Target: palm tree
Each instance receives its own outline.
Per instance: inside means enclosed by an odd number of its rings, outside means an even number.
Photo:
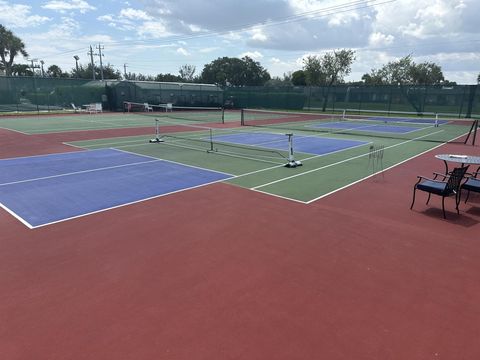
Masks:
[[[6,76],[11,76],[12,72],[12,68],[13,62],[15,57],[20,54],[27,58],[28,54],[25,49],[25,45],[21,39],[16,36],[9,30],[0,24],[0,68],[5,70]]]

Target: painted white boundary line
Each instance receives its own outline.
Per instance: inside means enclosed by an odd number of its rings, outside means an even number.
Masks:
[[[381,171],[379,171],[364,178],[358,180],[350,184],[348,184],[340,188],[330,192],[322,195],[314,199],[307,201],[306,204],[309,204],[330,195],[349,187],[358,183],[374,176],[380,173],[388,170],[398,166],[408,161],[427,153],[428,153],[448,143],[442,143],[430,149],[424,151],[411,157],[404,160],[385,169]],[[465,135],[466,134],[464,134],[460,136],[451,140],[455,140]]]
[[[330,164],[317,168],[304,172],[284,178],[260,185],[251,188],[252,190],[256,190],[259,188],[265,187],[270,185],[288,180],[305,175],[334,166],[369,155],[369,153],[365,153],[352,157]],[[422,138],[428,136],[441,132],[443,132],[443,130],[437,132],[419,137],[386,147],[385,149],[393,148]],[[440,144],[443,145],[444,143]]]
[[[0,129],[2,129],[13,132],[19,133],[25,135],[31,135],[31,134],[23,132],[19,130],[12,129],[4,127],[0,127]]]
[[[1,203],[0,202],[0,207],[3,208],[3,209],[30,229],[33,229],[33,226],[21,217],[7,207]]]
[[[154,157],[152,156],[130,152],[129,151],[120,149],[112,148],[112,150],[116,150],[129,154],[146,157],[146,158],[150,158],[154,160],[166,162],[187,167],[193,168],[199,170],[200,170],[222,174],[227,175],[231,177],[235,177],[235,175],[229,173],[213,170],[200,167],[192,165],[182,163],[170,160],[163,159]]]
[[[162,161],[160,158],[155,160],[150,160],[131,163],[104,167],[92,169],[78,171],[42,177],[22,180],[5,183],[0,183],[0,187],[3,186],[18,184],[23,183],[36,181],[60,177],[76,175],[80,174],[107,170],[143,164],[150,163],[157,161]]]
[[[82,152],[74,151],[68,151],[66,152],[50,153],[37,155],[33,155],[16,157],[4,158],[0,159],[0,161],[7,160],[23,159],[27,158],[46,157],[59,155],[68,154],[77,154]],[[85,149],[85,151],[98,151],[105,150],[105,148],[100,148],[96,149]]]
[[[32,225],[0,202],[0,206],[30,229],[34,229],[61,222],[109,210],[129,205],[180,192],[228,180],[228,177],[232,178],[236,175],[231,174],[180,163],[131,152],[125,150],[109,148],[110,149],[125,153],[147,158],[151,160],[102,168],[92,169],[87,170],[44,177],[19,181],[15,182],[0,184],[0,186],[26,182],[71,175],[111,169],[123,167],[131,165],[135,165],[158,162],[166,162],[175,164],[200,170],[208,171],[214,173],[222,174],[227,176],[227,178],[209,182],[198,185],[177,190],[130,202],[82,214],[72,217],[61,219],[56,221],[35,226]],[[41,154],[34,157],[42,156]]]
[[[35,229],[62,222],[74,219],[79,218],[98,213],[118,208],[134,204],[139,203],[157,198],[173,194],[205,186],[226,180],[227,179],[218,180],[187,188],[185,188],[170,192],[134,201],[122,204],[107,208],[98,210],[91,212],[59,220],[48,223],[43,224],[36,226],[32,226],[29,228]]]

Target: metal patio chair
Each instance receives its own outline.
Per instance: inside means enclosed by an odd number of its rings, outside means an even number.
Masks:
[[[467,202],[471,191],[472,192],[480,193],[480,166],[476,171],[468,176],[466,181],[462,184],[461,190],[468,190],[467,195],[465,199],[465,203]]]
[[[467,166],[455,168],[448,174],[443,175],[441,174],[435,173],[435,177],[439,176],[443,177],[443,180],[432,179],[422,176],[418,176],[418,181],[414,186],[412,203],[409,209],[412,209],[415,202],[416,189],[429,193],[426,204],[428,204],[431,196],[431,194],[437,195],[442,197],[442,206],[443,216],[446,220],[444,201],[446,197],[455,196],[457,214],[459,214],[459,210],[458,206],[460,201],[460,194],[462,182],[468,168],[468,164]]]

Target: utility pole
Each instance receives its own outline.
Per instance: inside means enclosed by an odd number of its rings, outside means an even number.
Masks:
[[[103,69],[102,56],[103,58],[102,50],[105,48],[99,43],[98,47],[97,48],[99,52],[98,55],[100,59],[100,66],[101,78],[102,82],[104,79]]]
[[[91,44],[90,46],[90,50],[87,54],[88,56],[89,54],[91,59],[91,63],[93,79],[94,80],[96,79],[95,74],[95,67],[93,57],[93,56],[97,54],[94,54],[93,51]]]
[[[124,63],[124,79],[127,80],[129,79],[127,79],[127,75],[126,68],[127,70],[127,65],[128,64]]]
[[[40,60],[41,66],[41,71],[42,77],[45,77],[44,66],[44,61],[42,60]]]
[[[79,76],[79,72],[78,61],[80,59],[79,56],[75,55],[74,57],[76,65],[76,78],[80,77]]]
[[[37,69],[41,67],[38,65],[33,64],[39,60],[37,59],[28,59],[26,60],[31,62],[31,68],[33,76],[35,76],[35,69]]]

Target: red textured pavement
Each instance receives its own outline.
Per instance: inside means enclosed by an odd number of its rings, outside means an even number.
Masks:
[[[440,359],[480,359],[480,235],[480,197],[474,197],[468,205],[461,204],[461,216],[449,211],[447,220],[442,219],[439,199],[433,198],[427,207],[421,194],[413,211],[409,210],[412,188],[416,175],[442,169],[442,165],[432,154],[443,152],[478,153],[478,147],[468,147],[456,144],[435,150],[400,166],[309,205],[300,204],[225,184],[207,186],[33,230],[29,230],[7,213],[0,209],[0,359],[136,359],[249,359],[407,360]],[[447,209],[453,209],[453,202],[447,202]]]

